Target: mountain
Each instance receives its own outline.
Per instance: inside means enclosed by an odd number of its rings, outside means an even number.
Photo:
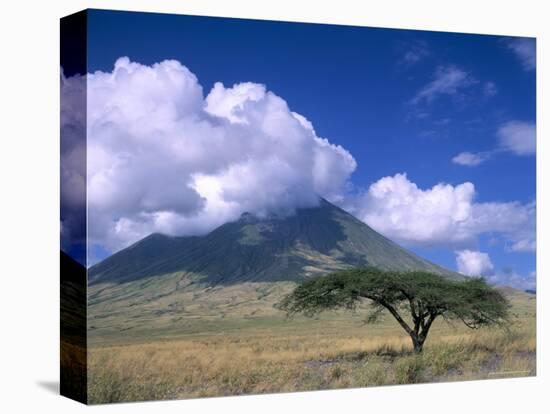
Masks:
[[[426,270],[454,277],[456,274],[419,257],[381,235],[350,214],[325,200],[321,199],[317,207],[297,209],[294,215],[274,215],[263,218],[246,213],[237,220],[220,226],[205,236],[175,237],[158,234],[153,234],[97,264],[89,269],[89,281],[91,285],[102,283],[120,283],[144,279],[152,276],[183,272],[200,276],[201,280],[212,285],[225,285],[248,282],[300,281],[313,276],[350,267],[373,265],[384,269],[407,270]]]
[[[68,255],[60,250],[60,296],[61,336],[63,341],[69,342],[81,346],[85,346],[86,329],[86,268]]]

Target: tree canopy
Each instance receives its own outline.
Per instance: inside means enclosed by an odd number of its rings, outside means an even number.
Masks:
[[[483,278],[467,278],[463,280],[455,280],[433,273],[422,271],[399,272],[379,270],[373,267],[354,269],[333,273],[308,280],[300,285],[291,293],[282,299],[277,306],[291,315],[300,313],[311,317],[323,311],[342,308],[353,310],[360,301],[367,299],[371,301],[373,309],[366,322],[375,322],[384,310],[390,313],[411,338],[415,352],[421,352],[429,331],[435,319],[441,317],[446,320],[459,320],[472,330],[489,325],[507,326],[510,304],[501,292],[487,284]]]

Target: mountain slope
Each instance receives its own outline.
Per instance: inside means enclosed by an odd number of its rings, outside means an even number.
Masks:
[[[215,284],[228,284],[251,282],[298,281],[312,276],[353,266],[376,266],[384,269],[407,270],[428,270],[453,277],[455,274],[421,258],[394,243],[345,211],[322,199],[318,207],[299,209],[292,216],[259,218],[245,212],[239,220],[224,224],[203,237],[173,237],[157,234],[152,234],[89,269],[89,284],[126,282],[176,272],[184,272],[200,276],[204,282]]]

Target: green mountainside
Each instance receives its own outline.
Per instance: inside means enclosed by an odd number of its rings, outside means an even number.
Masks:
[[[239,220],[222,225],[205,236],[197,237],[172,237],[159,234],[153,234],[97,264],[89,269],[89,283],[120,283],[177,272],[199,275],[204,282],[211,284],[230,284],[251,282],[300,281],[313,276],[345,268],[371,265],[385,269],[406,270],[426,270],[454,277],[456,274],[425,260],[397,245],[345,211],[322,199],[318,207],[298,209],[293,215],[261,218],[245,213]]]

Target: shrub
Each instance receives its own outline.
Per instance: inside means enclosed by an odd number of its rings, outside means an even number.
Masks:
[[[405,384],[418,383],[423,381],[423,376],[425,368],[423,357],[420,355],[413,355],[405,357],[398,360],[395,365],[395,377],[396,383],[401,384]]]

